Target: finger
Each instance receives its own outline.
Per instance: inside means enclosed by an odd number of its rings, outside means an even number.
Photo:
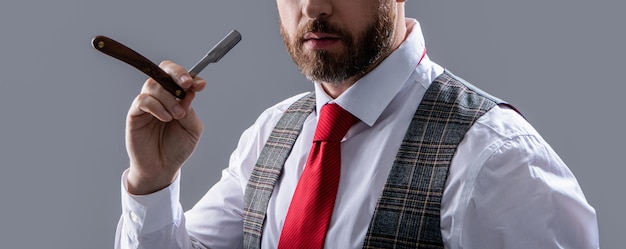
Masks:
[[[201,134],[203,130],[203,125],[201,121],[200,121],[191,104],[193,98],[195,97],[196,93],[190,90],[185,98],[185,99],[181,100],[181,104],[183,107],[187,107],[186,114],[184,118],[178,120],[183,127],[189,132],[193,134]]]
[[[189,74],[187,70],[181,66],[169,60],[165,60],[160,63],[159,67],[161,67],[165,72],[169,74],[174,81],[185,90],[186,90],[192,86],[194,82],[192,78]]]
[[[185,98],[181,100],[178,100],[178,102],[183,109],[187,112],[191,109],[192,103],[195,98],[196,94],[196,92],[194,91],[187,91],[187,94]],[[187,115],[188,115],[188,113],[184,113]]]
[[[197,77],[193,78],[193,84],[188,90],[197,92],[201,91],[205,88],[206,84],[206,80],[203,79],[203,78],[196,76]]]
[[[158,119],[163,122],[167,122],[172,121],[173,117],[167,109],[163,105],[162,103],[152,96],[146,93],[142,93],[136,97],[129,111],[129,116],[138,116],[143,115],[147,113]]]
[[[162,86],[152,79],[148,79],[144,85],[142,89],[142,94],[146,94],[158,101],[169,114],[171,116],[176,119],[184,118],[185,112],[185,107],[181,106],[180,102],[170,93],[162,87]]]

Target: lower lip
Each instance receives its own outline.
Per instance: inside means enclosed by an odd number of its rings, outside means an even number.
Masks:
[[[340,44],[340,39],[309,39],[304,42],[304,46],[307,48],[312,49],[327,49]]]

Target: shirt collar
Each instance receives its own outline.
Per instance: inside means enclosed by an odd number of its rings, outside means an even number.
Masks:
[[[321,110],[321,106],[333,101],[365,123],[369,126],[373,125],[391,101],[397,94],[413,72],[415,71],[420,60],[425,50],[424,40],[421,29],[416,19],[406,19],[407,31],[409,35],[401,45],[370,72],[360,79],[336,99],[333,99],[325,93],[321,84],[315,81],[316,105],[317,114]]]

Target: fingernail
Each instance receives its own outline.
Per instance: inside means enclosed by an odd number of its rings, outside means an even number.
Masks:
[[[181,117],[184,113],[183,109],[180,106],[176,105],[178,106],[174,106],[173,109],[174,115],[178,117]]]
[[[192,80],[190,79],[192,78],[187,75],[182,75],[180,78],[181,82],[186,82],[184,81]]]
[[[161,115],[163,116],[164,121],[168,121],[172,119],[172,117],[169,112],[165,111],[163,111]]]

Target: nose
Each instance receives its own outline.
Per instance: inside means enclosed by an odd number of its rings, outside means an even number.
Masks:
[[[310,18],[313,19],[321,18],[332,15],[332,9],[333,9],[332,5],[331,0],[302,0],[303,4],[302,11],[305,16]]]

